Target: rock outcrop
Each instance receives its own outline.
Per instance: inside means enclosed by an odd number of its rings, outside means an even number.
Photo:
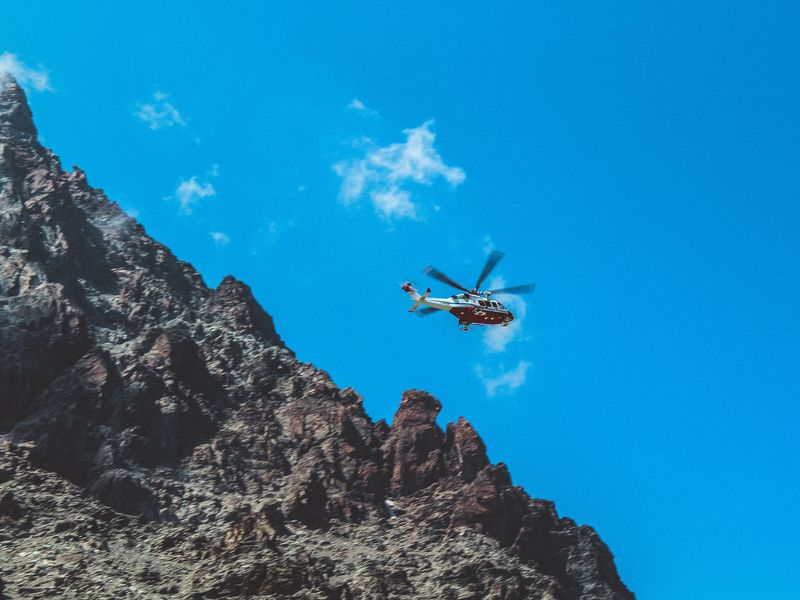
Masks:
[[[416,389],[405,393],[391,425],[369,419],[355,390],[337,388],[324,371],[296,359],[246,285],[229,276],[213,289],[89,182],[80,168],[64,172],[56,155],[40,145],[24,92],[9,78],[0,81],[0,582],[10,597],[230,597],[362,599],[397,598],[619,600],[634,598],[617,576],[611,552],[591,528],[558,516],[552,503],[531,498],[513,483],[504,464],[490,464],[481,437],[463,417],[443,430],[435,422],[441,406],[437,398]]]

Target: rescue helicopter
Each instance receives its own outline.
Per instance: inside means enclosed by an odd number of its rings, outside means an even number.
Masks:
[[[458,320],[459,327],[464,331],[468,331],[471,325],[495,325],[508,326],[514,319],[513,313],[500,302],[492,298],[493,295],[533,293],[536,284],[526,284],[490,290],[479,290],[482,284],[505,254],[499,251],[491,251],[473,289],[468,289],[456,282],[431,265],[424,269],[423,273],[462,292],[446,298],[430,298],[431,289],[427,288],[425,292],[421,294],[416,290],[411,282],[404,283],[401,287],[410,297],[414,303],[408,312],[415,312],[420,316],[426,316],[438,311],[444,311],[453,314]]]

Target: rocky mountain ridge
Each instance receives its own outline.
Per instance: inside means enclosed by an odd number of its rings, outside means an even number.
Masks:
[[[57,156],[40,145],[24,92],[11,78],[0,81],[0,586],[12,598],[78,597],[83,598],[235,597],[356,599],[409,598],[587,600],[625,600],[633,598],[617,574],[610,551],[591,528],[558,516],[551,501],[532,499],[513,483],[504,464],[490,464],[483,441],[463,417],[441,429],[436,423],[440,401],[420,390],[406,391],[391,424],[369,419],[355,390],[337,388],[323,370],[297,360],[247,286],[229,275],[215,288],[208,288],[198,273],[155,240],[98,189],[90,187],[82,170],[63,171]]]

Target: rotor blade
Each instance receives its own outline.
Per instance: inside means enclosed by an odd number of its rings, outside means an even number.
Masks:
[[[421,317],[427,316],[434,313],[435,312],[440,312],[440,310],[434,307],[424,307],[415,311],[416,314]]]
[[[526,284],[514,286],[498,289],[488,291],[493,295],[500,294],[522,294],[531,293],[535,291],[536,283]]]
[[[449,285],[457,289],[461,290],[465,292],[470,292],[466,288],[457,283],[445,275],[440,271],[432,266],[430,266],[423,270],[423,273],[431,277]]]
[[[503,257],[505,253],[494,250],[489,255],[482,271],[476,283],[475,289],[480,289],[480,286],[497,264]]]

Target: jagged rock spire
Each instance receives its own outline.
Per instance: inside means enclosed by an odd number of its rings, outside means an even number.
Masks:
[[[24,91],[13,76],[0,73],[0,140],[6,140],[15,138],[21,135],[36,137],[37,132],[33,122],[32,114]]]

